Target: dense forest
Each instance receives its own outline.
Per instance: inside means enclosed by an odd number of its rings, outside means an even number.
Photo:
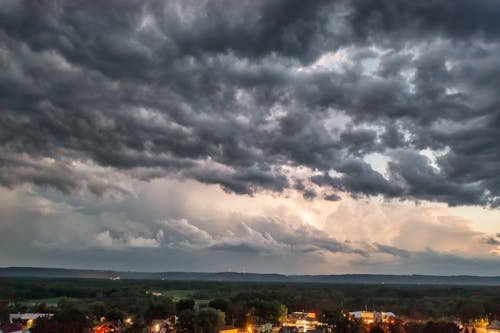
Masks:
[[[189,330],[199,316],[211,316],[224,323],[244,327],[249,323],[270,322],[278,324],[286,312],[303,311],[316,313],[326,321],[340,311],[352,311],[364,309],[395,312],[399,317],[421,320],[449,321],[458,318],[465,322],[475,318],[500,318],[500,287],[408,285],[351,285],[306,283],[236,282],[176,281],[141,280],[65,279],[35,278],[0,278],[0,321],[5,322],[9,313],[22,312],[49,312],[64,316],[81,316],[87,320],[93,320],[102,317],[120,319],[131,317],[141,325],[146,325],[156,318],[177,314],[180,324]]]

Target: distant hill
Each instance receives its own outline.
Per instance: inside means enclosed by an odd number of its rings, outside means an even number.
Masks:
[[[191,272],[156,272],[152,273],[144,272],[97,270],[22,267],[0,268],[0,277],[26,277],[49,278],[63,278],[130,279],[203,281],[236,281],[259,282],[298,282],[321,283],[354,284],[406,284],[447,285],[500,285],[500,276],[489,277],[479,276],[469,276],[465,275],[453,276],[411,275],[389,275],[367,274],[321,275],[290,275],[225,272],[213,273]]]

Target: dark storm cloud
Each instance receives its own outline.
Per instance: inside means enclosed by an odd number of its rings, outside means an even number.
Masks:
[[[500,189],[499,112],[500,42],[499,3],[494,1],[469,2],[403,1],[164,1],[108,1],[104,3],[81,1],[9,1],[0,6],[0,160],[1,183],[12,187],[23,182],[54,187],[66,193],[85,189],[99,195],[109,191],[125,191],[120,182],[93,182],[91,174],[78,172],[72,161],[112,168],[123,174],[142,179],[167,176],[192,179],[221,186],[228,191],[247,195],[264,190],[278,192],[294,187],[309,199],[320,192],[290,180],[282,167],[307,167],[324,175],[312,180],[324,189],[328,200],[338,200],[337,189],[358,196],[380,195],[391,198],[439,201],[454,205],[499,205]],[[389,158],[386,175],[379,173],[363,157],[376,152]],[[425,149],[442,151],[433,164],[419,152]],[[341,176],[331,177],[329,171],[334,170]],[[45,163],[49,158],[56,161],[55,165]]]
[[[403,194],[403,188],[401,188],[399,184],[390,182],[379,173],[371,168],[370,164],[358,159],[351,158],[343,161],[335,167],[341,174],[332,178],[327,172],[323,175],[310,177],[315,184],[322,186],[329,185],[334,188],[354,194],[374,195],[379,194],[389,197],[394,197]]]
[[[341,134],[340,138],[343,144],[349,147],[349,153],[356,155],[363,155],[367,152],[371,152],[374,151],[374,147],[377,135],[376,131],[372,130],[362,129],[352,130],[345,131]]]
[[[484,198],[485,194],[483,188],[477,184],[464,182],[460,183],[454,181],[441,172],[432,167],[429,163],[428,159],[422,155],[407,151],[397,151],[395,161],[389,163],[389,171],[394,183],[398,182],[401,183],[407,195],[413,197],[431,200],[436,197],[439,201],[447,202],[451,205],[469,204],[485,204]],[[432,197],[427,198],[425,197],[432,192]]]
[[[371,36],[383,34],[392,34],[402,31],[409,36],[420,38],[429,38],[429,34],[440,34],[454,38],[466,38],[478,34],[482,34],[489,38],[497,38],[500,34],[500,24],[497,19],[500,9],[498,2],[493,0],[489,0],[476,3],[465,0],[460,0],[451,2],[445,1],[428,1],[410,2],[402,0],[393,1],[389,0],[355,0],[353,6],[352,24],[358,34],[367,38]]]

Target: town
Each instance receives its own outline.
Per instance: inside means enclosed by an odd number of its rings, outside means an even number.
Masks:
[[[295,283],[179,281],[72,279],[2,279],[0,290],[0,333],[163,333],[500,333],[499,287],[462,286],[374,285],[350,285]]]
[[[136,325],[133,318],[123,316],[126,314],[116,312],[112,315],[89,321],[89,318],[74,311],[67,319],[63,316],[56,317],[50,313],[21,313],[9,315],[9,323],[5,323],[0,326],[0,333],[55,333],[59,332],[112,333],[140,332],[145,333],[173,333],[177,332],[188,333],[194,332],[205,333],[338,333],[360,332],[379,333],[396,333],[409,332],[414,333],[453,332],[500,333],[500,321],[481,318],[464,323],[458,319],[451,322],[432,322],[412,321],[407,318],[402,318],[391,312],[383,312],[363,310],[359,311],[337,313],[337,317],[331,313],[322,313],[319,319],[314,312],[294,312],[283,316],[277,321],[253,318],[243,327],[232,325],[226,325],[224,312],[210,307],[199,311],[191,318],[184,312],[179,315],[163,316],[157,315],[153,317],[147,325]],[[189,305],[190,301],[184,300],[178,304]],[[248,319],[252,314],[244,314]],[[187,307],[184,311],[192,311]]]

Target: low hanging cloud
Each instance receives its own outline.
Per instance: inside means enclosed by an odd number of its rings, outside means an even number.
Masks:
[[[215,186],[193,181],[182,181],[170,179],[156,179],[135,184],[136,195],[125,196],[119,200],[112,198],[70,196],[50,188],[41,193],[27,186],[22,189],[0,188],[0,231],[10,235],[2,244],[0,265],[37,265],[144,270],[224,271],[228,269],[264,272],[305,273],[380,272],[403,273],[460,274],[481,268],[485,274],[498,274],[498,247],[489,238],[497,240],[496,234],[476,230],[472,221],[454,216],[452,209],[433,205],[419,207],[409,203],[388,203],[382,205],[374,199],[359,200],[348,198],[335,202],[318,199],[312,201],[293,191],[288,198],[258,192],[252,197],[226,192]],[[494,216],[494,210],[484,211]]]
[[[265,192],[283,193],[297,184],[284,170],[288,168],[307,168],[324,175],[311,179],[318,189],[305,179],[301,190],[306,198],[325,197],[335,201],[343,191],[353,196],[382,196],[390,199],[435,201],[455,205],[474,205],[494,207],[500,205],[500,154],[496,144],[500,140],[499,83],[500,28],[497,17],[500,7],[496,1],[442,3],[394,1],[244,1],[239,3],[211,1],[112,1],[107,4],[63,1],[7,1],[0,7],[0,171],[0,184],[13,187],[28,183],[56,188],[65,193],[88,191],[98,196],[131,191],[121,179],[105,181],[102,172],[143,180],[159,177],[194,179],[207,184],[217,184],[231,193],[246,194]],[[365,157],[376,152],[388,159],[387,174],[380,173],[379,166],[367,162]],[[80,172],[77,163],[91,164],[102,170]],[[422,151],[429,151],[435,160],[428,159]],[[454,22],[462,17],[464,23],[458,26]],[[341,176],[331,177],[333,170]]]

